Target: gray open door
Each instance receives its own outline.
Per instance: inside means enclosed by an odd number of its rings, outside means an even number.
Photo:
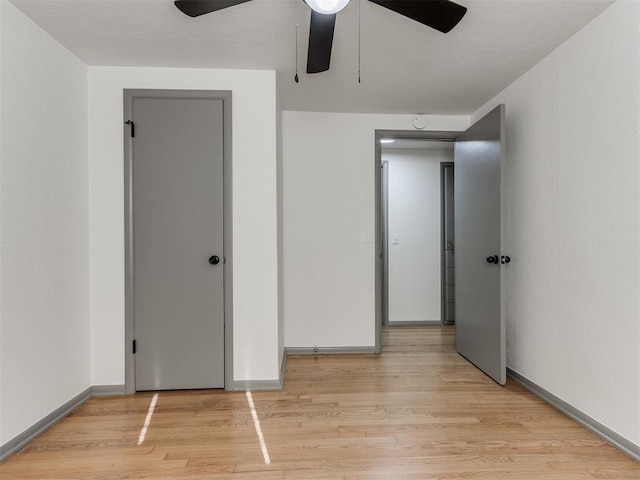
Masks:
[[[455,258],[456,278],[456,344],[458,352],[501,385],[506,384],[506,357],[503,266],[510,258],[502,256],[501,205],[501,167],[504,161],[505,148],[504,105],[500,105],[472,126],[455,140],[455,216],[456,250]]]

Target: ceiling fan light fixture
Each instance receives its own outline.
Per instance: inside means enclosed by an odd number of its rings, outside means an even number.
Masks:
[[[318,13],[327,15],[336,13],[340,11],[348,4],[350,0],[304,0],[311,9]]]

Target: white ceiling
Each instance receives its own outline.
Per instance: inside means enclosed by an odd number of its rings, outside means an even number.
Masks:
[[[455,0],[470,10],[454,31],[445,35],[364,0],[354,0],[338,15],[334,40],[331,68],[328,72],[312,75],[305,74],[310,8],[300,0],[256,0],[194,19],[186,16],[176,9],[172,0],[11,0],[14,4],[88,65],[193,67],[276,70],[284,110],[378,113],[468,114],[480,107],[557,47],[611,4],[613,0]],[[358,83],[358,10],[361,20],[361,84]],[[294,83],[296,51],[296,9],[298,22],[298,66],[300,83]]]

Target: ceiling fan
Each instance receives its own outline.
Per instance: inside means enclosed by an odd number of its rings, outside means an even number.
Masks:
[[[303,0],[311,9],[311,17],[307,64],[307,73],[311,74],[325,71],[329,69],[336,17],[337,13],[348,4],[350,0]],[[467,8],[448,0],[368,0],[374,3],[407,17],[443,33],[447,33],[455,27],[466,14]],[[244,3],[251,0],[175,0],[175,4],[177,8],[188,16],[195,17]]]

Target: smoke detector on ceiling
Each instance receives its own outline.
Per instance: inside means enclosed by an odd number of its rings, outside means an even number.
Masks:
[[[413,124],[414,128],[421,130],[425,128],[427,123],[425,117],[422,115],[415,115],[413,119]]]

